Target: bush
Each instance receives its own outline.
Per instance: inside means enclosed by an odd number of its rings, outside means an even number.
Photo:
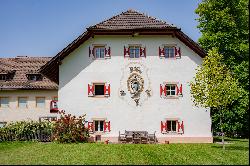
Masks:
[[[13,122],[6,125],[5,127],[1,128],[0,129],[0,141],[21,141],[32,140],[49,141],[52,133],[53,128],[53,124],[50,122],[45,122],[27,121],[21,121],[17,122]]]
[[[66,111],[59,111],[60,116],[61,115],[60,119],[57,120],[54,127],[53,134],[53,140],[57,141],[61,143],[65,143],[82,142],[87,142],[89,135],[88,129],[85,126],[85,115],[81,116],[80,115],[77,119],[76,117],[71,115],[71,114],[66,115],[65,112]]]

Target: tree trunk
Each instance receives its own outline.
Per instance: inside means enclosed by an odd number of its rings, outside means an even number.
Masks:
[[[221,110],[220,119],[220,125],[222,137],[223,150],[225,150],[225,144],[224,139],[224,135],[222,123],[223,114],[221,109],[220,112]]]

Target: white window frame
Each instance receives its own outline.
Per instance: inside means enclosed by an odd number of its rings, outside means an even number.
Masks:
[[[28,97],[18,97],[18,104],[18,108],[28,108]],[[26,107],[20,107],[20,102],[19,101],[21,98],[25,98],[26,100]]]
[[[130,45],[128,49],[129,49],[129,58],[136,59],[140,58],[140,46],[136,45]],[[138,52],[138,57],[136,57],[136,50],[139,49]],[[133,51],[133,56],[132,58],[132,53]],[[131,50],[130,49],[133,49],[131,53]]]
[[[103,95],[96,95],[96,90],[95,86],[98,85],[103,85],[105,89],[105,83],[93,83],[94,89],[94,96],[97,97],[104,97],[105,95],[103,90]]]
[[[167,119],[166,122],[167,126],[166,127],[166,131],[170,133],[177,133],[178,129],[177,130],[178,124],[178,120],[173,120]],[[171,122],[171,130],[168,130],[168,123]],[[177,123],[175,125],[175,129],[176,129],[174,132],[173,127],[172,121],[173,122]]]
[[[46,108],[46,98],[44,97],[36,97],[36,108]],[[44,106],[42,107],[38,106],[38,99],[42,99],[40,98],[44,99]]]
[[[105,46],[94,46],[94,57],[97,59],[105,59]],[[101,57],[101,55],[102,51],[101,51],[103,48],[103,57]],[[97,54],[98,53],[100,54]],[[100,56],[97,56],[98,55]]]
[[[166,97],[170,97],[177,96],[177,95],[176,92],[177,94],[176,89],[177,85],[175,84],[167,84],[165,85],[166,89]],[[175,94],[173,96],[171,92],[173,92],[173,90]],[[170,90],[166,87],[169,86],[170,86],[170,88]],[[174,86],[174,90],[171,88],[172,87]],[[170,92],[169,96],[168,93],[168,92]]]
[[[168,59],[176,58],[175,55],[175,46],[164,46],[164,50],[165,54],[164,57]],[[172,51],[173,55],[171,57],[170,54],[171,56],[170,52],[171,54],[170,50],[173,49],[173,53]],[[168,52],[166,51],[168,48]],[[167,57],[167,55],[168,55],[168,56]]]
[[[9,108],[9,97],[4,97],[0,97],[0,108]],[[2,100],[3,98],[6,99],[7,99],[7,104],[3,105]],[[5,105],[6,105],[6,106],[5,107]]]
[[[105,120],[97,120],[93,120],[94,130],[94,132],[104,132],[104,126]],[[102,131],[101,130],[101,126],[100,128],[101,124],[100,125],[101,121],[103,122],[103,124]],[[98,124],[97,131],[96,129],[96,121]]]

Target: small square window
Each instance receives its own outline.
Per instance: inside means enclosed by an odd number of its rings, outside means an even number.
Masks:
[[[45,97],[37,97],[36,100],[36,107],[39,108],[45,108]]]
[[[18,107],[21,108],[27,108],[27,97],[19,97],[18,100]]]
[[[130,46],[129,49],[129,57],[132,58],[139,58],[140,56],[140,47],[138,46]]]
[[[166,87],[166,95],[169,96],[175,96],[176,94],[176,85],[172,84],[167,84]]]
[[[97,96],[98,95],[104,95],[104,84],[94,84],[94,89],[95,93],[93,93]]]
[[[105,47],[104,46],[102,47],[94,47],[94,52],[95,56],[94,54],[95,58],[99,59],[103,59],[105,56]]]
[[[7,80],[7,74],[0,74],[0,81],[4,81]]]
[[[173,51],[175,51],[174,47],[170,46],[172,47],[169,46],[166,46],[165,48],[164,46],[165,58],[174,58],[175,56],[175,52]]]
[[[170,132],[168,131],[172,132],[176,132],[177,131],[176,128],[177,130],[176,124],[177,126],[176,120],[167,120],[167,131]]]
[[[28,74],[28,80],[33,81],[42,81],[42,75],[40,74]]]
[[[94,127],[95,131],[104,131],[104,121],[102,120],[94,120]]]
[[[8,108],[9,106],[9,98],[7,97],[0,97],[0,107],[3,108]]]

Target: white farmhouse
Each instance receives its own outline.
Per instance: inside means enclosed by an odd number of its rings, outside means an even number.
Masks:
[[[189,83],[195,75],[195,69],[202,63],[202,59],[205,55],[204,51],[197,44],[174,25],[156,19],[133,10],[129,10],[91,27],[49,61],[41,70],[42,73],[53,81],[59,84],[58,92],[59,102],[59,108],[71,114],[78,115],[86,114],[86,120],[92,136],[103,141],[109,140],[114,142],[118,140],[119,133],[124,133],[125,131],[146,131],[149,133],[155,133],[158,142],[184,142],[207,143],[212,142],[210,110],[208,109],[195,107],[191,98]]]

